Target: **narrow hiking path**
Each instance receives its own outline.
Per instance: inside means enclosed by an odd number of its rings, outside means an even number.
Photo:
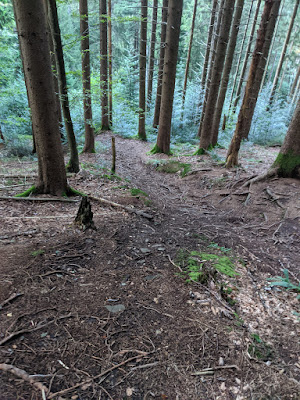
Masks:
[[[29,384],[1,371],[1,363],[13,365],[32,374],[37,374],[56,399],[197,400],[298,399],[300,374],[298,332],[299,321],[293,312],[300,309],[295,293],[270,287],[267,277],[281,274],[284,267],[288,266],[293,278],[297,273],[297,259],[299,252],[297,205],[299,182],[291,180],[274,180],[239,192],[240,184],[250,176],[265,169],[276,151],[270,151],[246,149],[243,161],[245,169],[226,171],[216,159],[179,154],[171,159],[190,164],[190,172],[183,178],[178,174],[159,172],[156,168],[170,159],[164,155],[148,156],[151,144],[117,137],[117,177],[109,175],[111,159],[111,133],[97,136],[98,154],[81,155],[82,171],[70,179],[70,184],[78,190],[153,214],[153,221],[120,209],[107,207],[94,200],[92,206],[97,231],[80,231],[73,223],[79,203],[1,202],[0,303],[0,391],[0,400],[41,399],[41,393]],[[21,163],[12,161],[7,167],[10,174],[36,171],[36,162]],[[205,280],[189,279],[196,264],[203,265]],[[215,259],[225,261],[227,270],[239,274],[228,276],[217,271]],[[266,189],[280,198],[276,201],[267,194]],[[5,302],[15,293],[20,294],[10,302]],[[12,177],[7,192],[14,194],[15,187],[10,188]],[[265,162],[254,162],[257,157]]]

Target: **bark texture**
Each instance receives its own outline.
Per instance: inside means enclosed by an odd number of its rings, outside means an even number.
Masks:
[[[140,43],[139,70],[139,114],[138,137],[142,140],[146,140],[145,122],[146,106],[146,56],[147,34],[147,8],[148,4],[147,0],[141,0],[141,10]]]
[[[110,129],[109,122],[108,92],[108,68],[107,35],[107,4],[106,0],[100,0],[100,6],[99,10],[100,14],[100,78],[101,100],[101,109],[102,113],[101,120],[101,130],[105,131]]]
[[[235,0],[225,0],[224,7],[224,13],[221,26],[220,35],[217,46],[216,55],[213,66],[210,88],[207,100],[200,137],[200,152],[209,149],[212,144],[212,127],[216,103],[217,101],[224,62],[226,54],[227,45],[232,21],[234,5]]]
[[[153,0],[153,4],[152,25],[151,33],[150,52],[149,59],[148,78],[147,97],[148,109],[150,106],[152,98],[153,76],[154,70],[155,54],[156,36],[157,22],[157,18],[158,0]]]
[[[226,166],[230,167],[238,165],[238,153],[242,139],[247,138],[250,130],[252,120],[257,99],[269,50],[280,5],[280,0],[266,0],[262,16],[251,64],[245,92],[236,127],[227,155]]]
[[[183,4],[183,0],[169,0],[168,9],[168,17],[166,37],[165,61],[163,71],[162,94],[159,121],[159,127],[157,141],[155,148],[157,152],[162,152],[166,154],[170,154],[170,145],[171,123],[174,97],[175,83],[177,60],[178,52],[181,21]]]
[[[36,143],[36,147],[38,159],[38,181],[36,186],[36,190],[41,193],[48,193],[54,195],[61,195],[67,192],[67,182],[62,149],[60,138],[58,115],[52,73],[50,55],[50,44],[49,46],[50,35],[47,29],[46,9],[44,3],[38,0],[25,1],[23,0],[14,0],[13,3],[24,69],[25,79],[27,86],[28,101],[31,109],[32,119],[32,124]]]
[[[77,146],[70,111],[68,95],[66,76],[61,37],[60,29],[58,19],[57,8],[55,0],[49,0],[49,9],[51,18],[51,22],[52,36],[54,41],[54,45],[56,60],[58,71],[58,77],[60,88],[62,110],[63,112],[65,127],[67,135],[70,151],[70,159],[68,163],[67,168],[69,172],[77,172],[80,170],[79,165],[79,160]]]
[[[278,175],[284,177],[292,177],[300,179],[300,132],[299,128],[300,124],[300,98],[299,98],[292,120],[289,126],[288,131],[283,144],[281,148],[280,152],[275,161],[272,168],[278,168]]]
[[[84,115],[85,131],[85,142],[83,152],[91,153],[95,153],[95,146],[94,131],[92,123],[92,114],[91,93],[90,70],[90,61],[89,38],[88,6],[87,0],[79,0],[80,24],[81,46],[82,68],[83,98]]]
[[[159,122],[160,107],[161,103],[162,82],[164,62],[165,49],[166,35],[167,20],[168,12],[168,0],[163,0],[162,13],[161,27],[160,50],[159,61],[158,74],[157,89],[155,107],[153,123],[153,128],[158,128]]]
[[[112,96],[112,20],[111,22],[112,14],[112,9],[111,0],[108,0],[108,65],[109,73],[108,71],[109,77],[109,96],[108,94],[109,100],[108,98],[109,106],[109,123],[111,127],[112,125],[112,109],[113,105]]]
[[[212,130],[212,145],[216,146],[218,138],[219,127],[221,119],[223,107],[226,95],[233,59],[236,46],[237,38],[239,30],[241,17],[244,5],[244,0],[237,0],[236,5],[232,27],[230,34],[230,37],[224,67],[220,89],[214,115]]]

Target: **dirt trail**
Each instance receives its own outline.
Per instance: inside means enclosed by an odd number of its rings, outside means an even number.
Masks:
[[[2,362],[25,370],[49,389],[48,398],[80,400],[98,399],[103,400],[218,400],[299,399],[300,368],[298,334],[299,319],[292,313],[300,309],[295,293],[270,287],[267,277],[282,274],[282,268],[288,267],[295,281],[298,273],[299,235],[299,182],[292,180],[275,180],[258,184],[248,190],[239,190],[240,185],[250,176],[265,169],[274,156],[274,150],[248,149],[241,156],[245,169],[227,171],[209,157],[178,156],[172,158],[191,165],[187,177],[159,172],[156,168],[168,156],[147,154],[151,144],[117,137],[117,177],[112,177],[101,167],[110,165],[110,133],[97,137],[100,148],[99,154],[81,155],[82,171],[70,179],[70,184],[79,190],[152,213],[155,217],[149,220],[120,209],[105,207],[96,201],[91,202],[97,231],[82,232],[72,224],[78,203],[60,203],[0,202],[2,220],[0,236],[1,251],[0,256],[0,337],[0,400],[38,400],[42,391],[6,372],[1,371]],[[205,282],[196,281],[186,282],[192,251],[208,276]],[[210,256],[233,263],[236,275],[229,277],[215,271]],[[14,194],[17,189],[3,178],[3,185],[8,185],[7,193]],[[18,172],[21,164],[10,162],[8,170]],[[36,163],[23,163],[22,168],[35,171]],[[22,294],[9,302],[5,302],[15,293]],[[132,189],[141,189],[145,194]]]

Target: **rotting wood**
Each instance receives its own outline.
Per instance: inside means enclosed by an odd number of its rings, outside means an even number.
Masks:
[[[130,213],[133,213],[139,216],[141,216],[145,218],[150,220],[153,219],[153,215],[147,213],[141,210],[136,210],[138,209],[128,207],[108,200],[103,198],[93,196],[89,196],[90,199],[101,202],[101,203],[109,205],[116,208],[120,208]]]

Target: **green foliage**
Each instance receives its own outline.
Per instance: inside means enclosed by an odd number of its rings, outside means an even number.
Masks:
[[[283,288],[287,290],[295,291],[298,293],[300,293],[300,283],[299,281],[298,284],[295,284],[290,281],[289,273],[290,272],[286,269],[283,270],[284,277],[277,276],[272,278],[267,279],[270,281],[270,286],[274,287],[275,286]],[[298,299],[300,299],[300,294],[298,296]]]
[[[260,337],[258,334],[254,333],[251,335],[252,339],[252,343],[249,345],[248,350],[250,356],[263,361],[267,361],[273,358],[273,351],[270,345],[266,344]]]

